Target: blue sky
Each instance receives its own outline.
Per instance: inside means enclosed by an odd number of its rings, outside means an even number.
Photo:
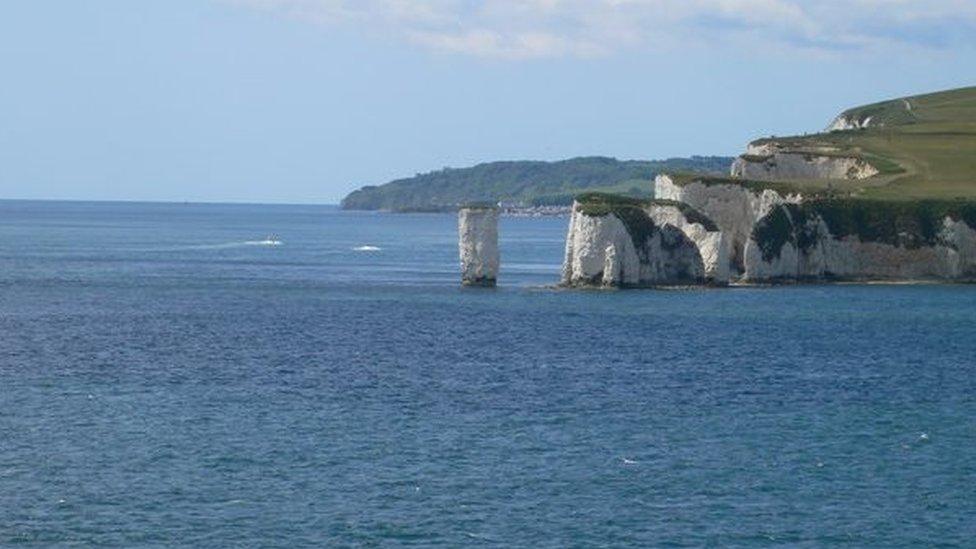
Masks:
[[[142,2],[127,0],[14,0],[0,4],[0,198],[287,202],[336,202],[351,189],[446,166],[459,167],[497,159],[557,159],[588,154],[647,159],[698,154],[736,154],[754,137],[819,130],[842,108],[889,97],[976,84],[976,0],[822,0],[422,0],[174,0]]]

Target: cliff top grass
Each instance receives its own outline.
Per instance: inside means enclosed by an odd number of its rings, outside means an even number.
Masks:
[[[825,157],[851,159],[861,160],[865,159],[864,155],[859,151],[845,150],[839,150],[827,145],[811,146],[807,143],[801,142],[792,143],[788,146],[783,146],[789,142],[767,138],[752,142],[756,144],[772,142],[780,146],[777,151],[781,153],[800,155],[811,157]],[[772,158],[772,155],[756,155],[744,154],[739,156],[750,161],[759,162]]]
[[[612,213],[618,213],[623,210],[635,208],[645,212],[652,206],[658,206],[673,207],[679,210],[688,222],[701,224],[709,231],[718,231],[719,229],[712,219],[685,203],[671,200],[657,199],[643,199],[603,192],[589,192],[579,195],[576,199],[579,205],[579,211],[585,215],[594,216],[600,216]]]
[[[860,122],[870,117],[869,128],[791,137],[759,139],[755,144],[774,143],[789,151],[835,151],[829,154],[859,157],[874,165],[881,173],[869,179],[839,184],[854,197],[871,199],[902,200],[976,198],[976,87],[964,88],[885,101],[847,110],[842,115]],[[801,187],[817,186],[817,182],[790,182]]]
[[[638,253],[642,255],[644,251],[644,243],[657,232],[658,228],[645,209],[652,202],[648,200],[601,192],[587,192],[576,197],[578,211],[584,215],[595,217],[601,217],[607,215],[614,215],[623,223]]]
[[[717,176],[688,173],[667,174],[675,185],[682,187],[694,183],[699,183],[706,186],[715,186],[724,185],[739,186],[755,192],[761,192],[768,189],[778,192],[782,195],[795,194],[815,195],[831,190],[833,182],[824,180],[807,182],[803,181],[768,181],[752,180],[727,176]]]
[[[588,192],[576,197],[578,211],[584,215],[595,217],[614,215],[624,224],[639,255],[644,253],[643,244],[660,229],[651,217],[648,209],[653,206],[676,207],[688,222],[702,224],[707,231],[719,231],[718,226],[708,217],[687,204],[671,200],[653,199],[642,199],[602,192]]]
[[[629,196],[603,192],[586,192],[575,197],[579,205],[578,210],[585,215],[594,216],[600,216],[608,214],[624,208],[643,208],[650,203],[650,200],[637,198]]]

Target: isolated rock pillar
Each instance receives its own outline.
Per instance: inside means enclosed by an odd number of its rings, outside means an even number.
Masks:
[[[496,283],[500,260],[498,244],[498,225],[499,209],[493,206],[470,206],[460,208],[458,221],[459,233],[459,248],[462,277],[462,285],[471,286],[494,287]]]

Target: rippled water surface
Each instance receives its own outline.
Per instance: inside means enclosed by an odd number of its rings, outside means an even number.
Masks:
[[[502,219],[502,284],[496,291],[458,289],[455,219],[450,216],[347,213],[324,207],[0,202],[0,545],[384,546],[397,544],[459,546],[849,545],[868,546],[970,545],[976,533],[976,286],[824,286],[682,291],[571,292],[548,289],[558,278],[566,219]]]

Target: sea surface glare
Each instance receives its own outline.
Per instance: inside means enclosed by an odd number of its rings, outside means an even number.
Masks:
[[[567,219],[502,219],[502,266],[498,290],[460,289],[455,218],[451,215],[351,213],[329,207],[0,201],[0,545],[199,546],[580,546],[971,546],[976,538],[976,286],[803,286],[671,291],[560,291],[545,287],[558,281]]]

